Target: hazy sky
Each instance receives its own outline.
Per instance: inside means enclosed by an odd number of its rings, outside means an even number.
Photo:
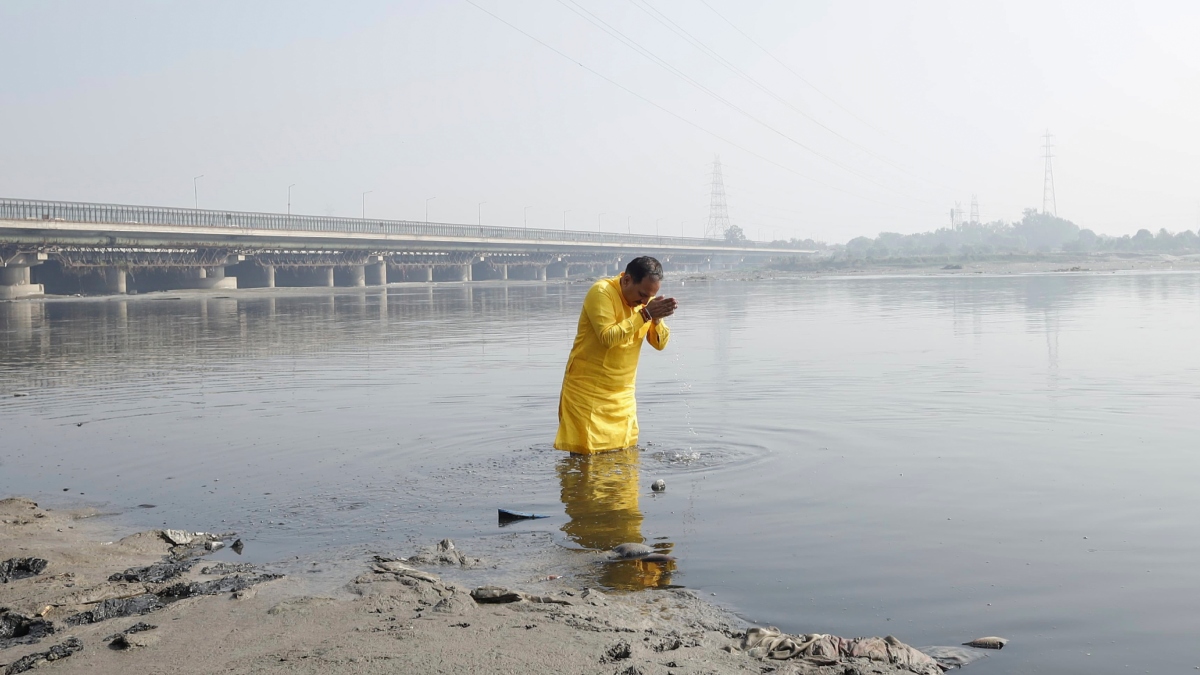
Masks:
[[[723,159],[730,217],[753,237],[815,237],[834,242],[885,231],[914,232],[946,225],[955,201],[965,210],[977,193],[982,220],[1011,219],[1042,203],[1041,135],[1053,132],[1058,214],[1101,233],[1122,234],[1145,228],[1197,229],[1200,216],[1200,2],[1013,1],[736,2],[729,0],[488,0],[425,2],[43,2],[11,0],[0,4],[0,196],[190,206],[197,174],[201,207],[283,212],[292,183],[292,212],[358,216],[365,190],[368,217],[424,219],[427,197],[431,221],[474,223],[498,225],[522,225],[525,205],[533,227],[569,227],[640,232],[699,235],[708,216],[712,159]]]

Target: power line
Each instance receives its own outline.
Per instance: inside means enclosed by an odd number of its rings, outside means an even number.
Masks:
[[[847,137],[801,109],[730,62],[652,5],[644,0],[629,0],[638,8],[696,48],[710,58],[731,71],[786,107],[837,138],[903,174],[943,189],[953,191],[952,188],[914,174],[909,170],[876,153],[869,148]]]
[[[741,145],[686,118],[651,100],[577,60],[479,5],[473,0],[463,0],[471,5],[517,32],[601,79],[686,124],[712,137],[789,173],[831,190],[860,199],[885,206],[904,208],[894,204],[890,204],[831,185],[800,172]]]
[[[569,0],[571,5],[566,4],[568,0],[557,0],[557,2],[602,30],[626,46],[735,111],[768,130],[812,154],[857,177],[900,196],[924,203],[929,203],[901,191],[896,190],[856,171],[835,159],[813,148],[755,116],[746,110],[715,92],[639,44],[573,0]]]
[[[885,138],[913,153],[913,148],[893,138],[886,133],[860,117],[819,88],[761,44],[726,17],[705,0],[700,0],[706,7],[747,40],[804,84],[855,120]]]

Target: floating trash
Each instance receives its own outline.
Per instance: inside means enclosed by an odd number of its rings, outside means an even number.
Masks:
[[[547,515],[524,512],[514,511],[507,509],[499,508],[498,513],[499,524],[503,526],[516,521],[522,520],[547,518]]]

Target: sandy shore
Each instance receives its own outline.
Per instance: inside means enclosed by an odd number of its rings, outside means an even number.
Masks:
[[[123,534],[110,520],[89,512],[47,511],[22,498],[0,500],[0,564],[9,559],[7,582],[0,585],[0,673],[22,672],[35,654],[33,671],[52,673],[434,673],[870,673],[883,675],[929,671],[892,665],[867,658],[818,658],[764,659],[743,650],[747,624],[683,588],[617,593],[570,587],[570,573],[555,579],[545,572],[562,570],[565,560],[553,554],[509,574],[456,548],[432,546],[406,558],[369,556],[348,563],[344,583],[316,595],[303,575],[278,576],[252,566],[207,561],[207,548],[236,542],[236,533],[200,534],[165,530]],[[469,583],[475,575],[491,585],[480,589]]]

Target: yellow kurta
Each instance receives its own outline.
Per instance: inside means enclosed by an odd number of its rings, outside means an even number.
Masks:
[[[669,339],[669,330],[663,322],[647,322],[641,317],[640,307],[629,307],[622,296],[619,276],[598,281],[587,293],[580,316],[577,333],[566,367],[559,404],[559,426],[554,445],[558,449],[587,454],[636,446],[639,430],[636,416],[635,381],[640,349],[644,341],[659,350],[664,349]]]

